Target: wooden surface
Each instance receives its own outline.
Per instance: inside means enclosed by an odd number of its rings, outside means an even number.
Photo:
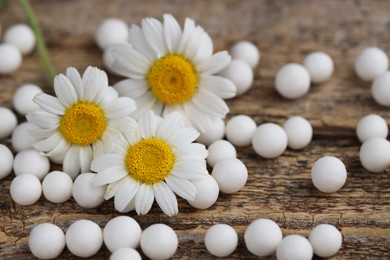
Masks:
[[[140,222],[142,229],[158,221],[170,225],[179,235],[179,247],[174,258],[203,259],[213,258],[205,249],[203,239],[206,229],[216,223],[230,224],[237,230],[239,237],[238,249],[228,258],[252,259],[256,257],[249,253],[244,244],[243,235],[248,224],[258,218],[271,218],[281,226],[284,235],[295,233],[305,235],[317,224],[326,223],[336,225],[342,232],[344,241],[341,251],[332,259],[390,259],[390,184],[389,171],[378,173],[370,173],[361,166],[358,155],[360,145],[354,131],[357,121],[363,116],[375,112],[390,122],[389,109],[376,104],[370,94],[370,84],[361,81],[353,73],[353,62],[357,54],[366,46],[378,46],[390,54],[390,1],[258,1],[214,1],[204,0],[196,1],[124,0],[106,1],[102,0],[86,1],[32,1],[44,34],[56,72],[64,72],[67,67],[73,66],[83,71],[89,65],[103,67],[101,51],[95,45],[93,35],[100,21],[107,16],[122,17],[128,24],[139,23],[142,18],[148,16],[159,16],[165,12],[172,13],[182,24],[186,16],[191,17],[207,31],[213,39],[216,50],[228,49],[237,40],[251,40],[261,49],[261,65],[255,69],[255,80],[252,88],[247,94],[229,101],[231,112],[228,117],[237,114],[248,114],[258,123],[271,122],[282,124],[289,116],[300,115],[308,119],[314,127],[314,139],[308,147],[301,151],[288,150],[279,158],[272,160],[261,159],[250,147],[238,149],[238,156],[246,165],[249,171],[248,183],[241,192],[231,195],[221,195],[215,205],[207,210],[195,210],[184,201],[179,199],[179,215],[169,219],[155,205],[147,216],[130,215]],[[113,217],[119,215],[113,208],[113,201],[105,202],[101,207],[91,210],[82,209],[72,200],[59,205],[51,203],[42,198],[33,206],[19,206],[12,202],[9,193],[9,186],[13,176],[0,180],[0,259],[24,259],[33,258],[27,246],[29,232],[35,224],[46,222],[53,222],[65,231],[73,221],[84,218],[95,221],[102,227]],[[331,80],[323,84],[313,86],[305,97],[294,101],[283,100],[274,90],[273,84],[275,72],[284,64],[290,62],[302,62],[304,55],[317,50],[325,51],[333,57],[335,64],[335,71]],[[315,189],[310,180],[310,169],[315,160],[324,155],[338,156],[345,163],[348,173],[346,185],[336,193],[324,194]],[[0,76],[0,105],[11,107],[11,98],[17,87],[24,83],[36,83],[52,94],[52,85],[46,81],[36,53],[25,57],[20,69],[10,77]],[[0,20],[3,30],[15,23],[26,21],[18,2],[12,0],[9,8],[0,12]],[[107,259],[110,254],[104,246],[93,259]],[[74,258],[66,248],[59,258]],[[117,82],[120,78],[109,75],[111,84]],[[10,145],[10,139],[1,142]]]

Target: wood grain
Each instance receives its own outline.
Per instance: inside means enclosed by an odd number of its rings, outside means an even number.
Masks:
[[[372,113],[380,114],[390,123],[389,109],[376,104],[370,94],[370,84],[359,80],[353,73],[353,62],[356,56],[366,46],[377,46],[390,54],[390,1],[339,1],[335,0],[295,1],[225,0],[173,1],[111,0],[58,1],[31,1],[43,30],[54,66],[58,74],[71,65],[83,71],[89,64],[103,68],[101,52],[94,43],[94,32],[103,18],[112,16],[124,19],[128,24],[139,23],[143,17],[171,13],[182,23],[187,16],[192,18],[210,34],[214,41],[215,50],[227,49],[237,40],[251,40],[262,50],[261,63],[255,70],[255,80],[252,88],[247,94],[228,101],[231,111],[228,117],[238,114],[248,114],[258,123],[271,122],[282,124],[289,116],[300,115],[308,119],[314,127],[314,141],[302,151],[287,150],[281,157],[271,160],[261,159],[250,147],[238,149],[238,156],[246,165],[249,171],[249,179],[243,190],[233,195],[221,195],[215,205],[207,210],[196,210],[183,201],[179,199],[179,215],[171,218],[165,216],[155,205],[147,216],[132,215],[143,228],[160,221],[169,225],[178,233],[179,247],[174,259],[214,259],[204,247],[203,238],[207,228],[216,223],[230,224],[237,230],[239,237],[239,246],[229,259],[251,259],[256,257],[249,253],[244,244],[243,235],[248,224],[259,217],[274,219],[281,227],[284,235],[295,233],[305,235],[317,224],[326,223],[335,225],[341,230],[344,240],[342,250],[331,259],[390,259],[390,184],[389,171],[378,173],[370,173],[361,166],[358,155],[360,145],[354,131],[357,122],[362,116]],[[101,207],[91,210],[82,209],[73,200],[57,205],[49,202],[42,198],[33,206],[19,206],[14,204],[9,194],[9,187],[13,175],[0,181],[0,259],[26,259],[33,258],[28,248],[28,234],[34,225],[44,222],[53,222],[65,231],[73,221],[84,218],[95,221],[102,227],[113,217],[119,215],[113,208],[112,201],[105,202]],[[312,86],[308,95],[295,101],[289,101],[282,98],[275,92],[273,85],[275,72],[284,64],[290,62],[301,63],[305,54],[318,50],[325,51],[333,57],[335,64],[335,71],[331,80],[323,84]],[[35,83],[49,93],[53,93],[51,83],[46,81],[37,53],[25,57],[21,68],[11,76],[0,76],[0,106],[12,107],[12,94],[22,83]],[[348,170],[347,184],[339,191],[331,194],[323,194],[316,190],[310,181],[310,169],[315,160],[324,155],[333,155],[342,159]],[[11,1],[9,8],[0,12],[0,20],[3,30],[16,23],[26,21],[18,2]],[[93,259],[107,259],[110,254],[104,246]],[[61,255],[61,259],[76,258],[66,249]],[[115,83],[119,78],[109,74],[110,83]],[[10,139],[1,141],[10,146]]]

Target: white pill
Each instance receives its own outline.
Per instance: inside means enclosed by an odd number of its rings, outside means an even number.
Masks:
[[[227,194],[231,194],[237,192],[242,189],[245,185],[247,181],[248,176],[248,172],[246,166],[239,159],[235,158],[226,158],[217,162],[214,167],[212,171],[212,177],[217,181],[220,191]]]
[[[201,133],[196,141],[205,145],[206,146],[208,146],[215,141],[223,139],[225,132],[225,122],[221,119],[219,118],[211,122],[210,126],[205,132]]]
[[[168,226],[164,224],[153,224],[144,230],[141,237],[140,244],[142,250],[145,255],[149,258],[153,260],[164,259],[168,259],[172,257],[175,253],[177,249],[178,245],[178,239],[176,234],[174,230]]]
[[[254,120],[250,117],[246,115],[238,115],[229,119],[226,125],[226,136],[227,140],[237,147],[250,146],[253,135],[256,130],[257,126]]]
[[[216,201],[218,197],[219,193],[219,187],[215,179],[210,175],[206,175],[204,178],[200,179],[193,180],[192,182],[198,192],[194,201],[186,201],[193,207],[199,209],[206,209],[212,206]]]
[[[316,226],[310,233],[309,240],[313,248],[314,253],[318,256],[326,258],[336,254],[340,249],[342,245],[342,235],[338,229],[332,225],[326,224],[322,224]]]
[[[376,137],[366,140],[362,145],[360,149],[360,160],[364,168],[372,172],[381,172],[385,170],[390,167],[390,142],[384,138]]]
[[[4,34],[4,42],[11,44],[18,48],[21,52],[23,54],[27,54],[31,52],[34,48],[35,47],[36,39],[33,30],[28,25],[24,24],[15,24],[7,29]]]
[[[2,179],[9,175],[12,172],[14,157],[12,153],[8,147],[2,144],[0,144],[0,179]]]
[[[231,226],[224,224],[216,224],[209,228],[206,233],[205,238],[205,245],[207,250],[213,255],[219,257],[224,257],[228,256],[236,250],[238,242],[238,237],[236,232]]]
[[[43,194],[46,199],[54,203],[62,203],[70,199],[72,195],[73,182],[70,176],[63,172],[57,171],[53,171],[48,174],[43,180],[42,184]]]
[[[371,138],[378,137],[386,138],[388,134],[388,127],[387,123],[384,118],[378,115],[374,114],[370,114],[370,115],[365,116],[359,120],[359,121],[356,128],[356,133],[358,138],[362,143]]]
[[[335,157],[331,156],[324,156],[317,160],[314,164],[311,170],[311,178],[313,183],[316,188],[322,192],[326,193],[330,193],[338,191],[341,187],[345,184],[347,176],[347,172],[344,163],[339,159]]]
[[[288,139],[288,147],[292,149],[297,150],[305,148],[311,142],[313,135],[313,129],[309,121],[304,118],[300,116],[294,116],[292,117],[291,117],[284,123],[283,128],[285,131],[287,135]]]
[[[372,81],[374,78],[387,71],[389,67],[389,61],[388,57],[384,51],[376,47],[368,47],[363,50],[357,57],[354,63],[354,68],[356,73],[359,78],[365,81]]]
[[[94,255],[98,252],[101,247],[103,243],[103,236],[101,228],[95,222],[88,220],[82,219],[76,221],[70,225],[66,233],[65,237],[66,241],[66,245],[69,251],[73,254],[80,257],[90,257]]]
[[[237,156],[236,150],[234,146],[229,142],[225,140],[218,140],[209,145],[208,149],[208,153],[209,153],[206,159],[207,159],[208,164],[212,167],[219,161],[226,158],[236,158]]]
[[[65,246],[65,236],[62,230],[57,226],[53,224],[49,223],[43,223],[37,225],[32,229],[30,233],[28,242],[30,250],[33,254],[35,256],[40,259],[56,259],[60,255],[63,250]]]
[[[20,152],[16,154],[13,165],[13,169],[16,176],[23,174],[32,174],[36,176],[41,181],[48,173],[50,169],[50,163],[48,157],[44,156],[38,151],[34,149],[30,149],[26,150]]]
[[[100,24],[96,32],[95,37],[96,42],[99,47],[103,50],[111,45],[121,43],[126,43],[128,40],[128,31],[129,29],[127,25],[123,20],[116,18],[105,18]]]
[[[110,256],[110,260],[142,260],[142,259],[139,253],[135,249],[131,248],[128,248],[124,247],[126,248],[121,248],[114,251],[112,255]]]
[[[133,218],[126,216],[119,216],[112,219],[108,222],[104,228],[103,233],[104,242],[108,249],[112,252],[120,248],[127,247],[134,248],[134,249],[138,247],[142,231],[139,225]]]
[[[257,256],[264,257],[268,256],[274,253],[278,245],[282,239],[282,232],[279,226],[273,221],[269,219],[257,219],[250,224],[245,231],[244,238],[247,249],[253,254]]]
[[[388,71],[381,74],[374,79],[371,86],[371,93],[375,101],[379,104],[383,106],[390,106],[390,72]]]
[[[259,126],[256,130],[253,136],[252,141],[252,145],[256,153],[261,156],[265,158],[275,158],[281,155],[285,151],[287,147],[288,141],[287,135],[283,128],[276,124],[272,123],[266,123]]]
[[[82,207],[87,208],[95,208],[101,205],[104,201],[104,196],[106,189],[106,185],[96,186],[92,184],[92,179],[97,175],[94,173],[83,173],[78,175],[74,182],[73,187],[73,192],[72,190],[73,197],[78,204]]]
[[[333,72],[334,68],[333,60],[332,59],[327,53],[321,52],[317,51],[319,52],[313,52],[307,55],[304,59],[303,64],[306,68],[309,73],[311,81],[312,82],[316,84],[324,82],[330,78]]]
[[[0,139],[6,138],[6,137],[10,136],[12,132],[13,132],[17,125],[17,119],[15,114],[9,109],[5,107],[0,107],[0,123],[1,121],[0,128]]]
[[[277,247],[276,256],[278,260],[311,260],[313,256],[313,249],[309,241],[305,237],[298,235],[289,235],[284,237]]]
[[[25,150],[34,149],[33,148],[32,144],[39,141],[39,139],[31,135],[30,132],[31,129],[39,129],[39,127],[31,123],[27,122],[24,122],[20,124],[14,129],[11,139],[13,149],[17,152],[21,152],[21,151]]]
[[[247,41],[238,41],[240,42],[236,42],[232,47],[231,46],[230,53],[233,59],[238,59],[243,61],[247,63],[253,69],[259,64],[260,58],[260,52],[256,45],[251,42]]]
[[[236,95],[241,95],[248,91],[252,85],[253,83],[254,77],[252,68],[245,62],[241,60],[235,59],[233,59],[227,67],[218,74],[229,79],[233,82],[237,89]]]
[[[290,63],[281,67],[278,71],[275,78],[275,87],[278,93],[283,97],[287,99],[297,99],[306,95],[310,88],[310,77],[309,73],[305,67],[299,64],[295,63]]]
[[[33,99],[34,98],[36,94],[43,93],[42,89],[39,87],[33,84],[27,84],[20,86],[16,91],[13,97],[13,105],[15,109],[19,114],[24,115],[39,108],[39,105],[34,102]]]
[[[11,74],[17,70],[20,66],[22,62],[22,54],[18,48],[13,45],[6,43],[0,43],[0,74]]]
[[[38,201],[41,196],[42,190],[41,183],[37,177],[31,174],[23,174],[15,177],[12,181],[10,187],[10,194],[13,200],[18,204],[24,206],[28,205],[32,205]]]

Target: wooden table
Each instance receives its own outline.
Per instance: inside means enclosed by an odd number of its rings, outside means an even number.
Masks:
[[[365,46],[378,46],[390,55],[390,1],[287,1],[216,1],[205,0],[195,1],[90,0],[80,1],[37,1],[32,2],[41,25],[55,69],[59,74],[71,65],[83,71],[89,64],[103,68],[102,53],[94,43],[94,32],[102,19],[110,16],[122,18],[129,24],[139,24],[142,18],[148,16],[158,16],[166,12],[172,13],[182,24],[186,16],[191,17],[209,33],[214,41],[215,50],[228,49],[235,41],[246,40],[254,42],[262,52],[261,63],[255,70],[255,79],[252,89],[247,93],[228,102],[231,109],[230,117],[237,114],[248,114],[258,123],[271,122],[281,124],[291,115],[300,115],[308,119],[314,127],[314,139],[308,147],[300,151],[288,150],[277,159],[269,160],[260,158],[251,147],[238,149],[238,156],[247,166],[249,173],[247,185],[238,193],[231,195],[221,195],[215,205],[207,210],[195,210],[183,200],[179,200],[179,215],[169,218],[155,206],[147,216],[130,215],[138,221],[143,229],[154,223],[166,223],[178,233],[179,247],[174,258],[201,259],[214,258],[206,251],[203,240],[206,229],[217,223],[225,223],[233,226],[239,234],[239,248],[228,258],[237,259],[248,259],[255,258],[245,247],[243,235],[248,224],[258,218],[271,218],[281,226],[284,235],[297,234],[307,235],[314,226],[321,223],[328,223],[337,226],[343,235],[344,242],[341,251],[332,259],[390,259],[390,184],[389,171],[378,173],[370,173],[362,167],[358,157],[360,144],[355,135],[355,126],[360,118],[371,113],[377,113],[390,122],[389,109],[376,104],[370,95],[370,84],[359,80],[353,72],[353,63],[356,56]],[[49,202],[42,198],[34,206],[19,206],[13,203],[9,194],[9,186],[14,175],[0,181],[0,259],[27,259],[32,257],[27,244],[30,230],[38,223],[51,222],[59,226],[65,231],[73,221],[84,218],[95,221],[102,227],[113,217],[119,215],[113,208],[112,201],[105,202],[101,207],[91,210],[83,209],[72,200],[58,205]],[[274,91],[274,75],[283,64],[290,62],[301,63],[306,53],[319,50],[329,53],[336,63],[333,78],[324,84],[312,86],[309,93],[301,99],[289,101],[282,98]],[[0,76],[0,106],[12,107],[12,94],[22,83],[34,83],[53,94],[52,84],[46,80],[36,52],[24,58],[21,68],[12,76]],[[347,167],[348,177],[346,184],[340,191],[330,194],[321,193],[311,183],[310,170],[315,160],[324,155],[332,155],[341,159]],[[3,30],[16,23],[25,22],[25,17],[17,1],[11,1],[9,8],[0,12],[0,20]],[[107,259],[110,254],[104,246],[93,259]],[[60,259],[75,258],[68,250],[64,250]],[[121,79],[109,74],[111,84]],[[1,142],[11,145],[9,138]]]

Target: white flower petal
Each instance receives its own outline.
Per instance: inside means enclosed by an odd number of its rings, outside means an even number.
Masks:
[[[194,30],[188,43],[185,50],[185,56],[190,60],[194,60],[195,57],[198,52],[199,49],[205,33],[202,27],[198,26],[196,26],[195,30]]]
[[[182,128],[177,131],[167,139],[166,140],[170,145],[176,148],[177,147],[191,143],[196,140],[199,136],[199,132],[195,130],[196,129],[189,127],[185,127],[187,128]]]
[[[169,175],[165,180],[168,185],[172,191],[176,193],[177,195],[186,200],[192,201],[195,200],[197,194],[197,190],[193,184],[188,180],[176,177],[172,175]]]
[[[79,73],[75,68],[71,67],[69,67],[66,71],[66,75],[72,84],[74,88],[77,95],[78,99],[82,99],[84,96],[84,90],[83,83],[81,77]]]
[[[136,134],[139,132],[138,129],[138,123],[132,118],[128,117],[124,117],[124,118],[112,120],[110,122],[111,127],[115,128],[117,130],[123,134]]]
[[[76,103],[78,99],[77,100],[77,95],[75,90],[72,84],[68,78],[62,74],[60,74],[55,77],[54,82],[54,88],[56,95],[59,100],[64,106],[68,107]]]
[[[143,138],[153,137],[156,136],[157,129],[159,126],[158,116],[155,115],[154,112],[150,111],[145,113],[139,118],[139,120],[138,121],[140,133]]]
[[[103,107],[104,113],[107,118],[123,118],[130,115],[134,110],[135,112],[136,106],[134,100],[130,98],[126,97],[120,97],[108,103]]]
[[[129,37],[134,48],[144,55],[151,62],[157,59],[156,53],[155,52],[149,44],[144,35],[141,28],[136,25],[132,25],[129,31]]]
[[[189,41],[195,29],[195,23],[192,19],[188,18],[186,18],[182,35],[181,40],[179,44],[178,51],[179,54],[184,54]]]
[[[205,178],[206,174],[199,174],[192,172],[177,172],[172,170],[171,173],[171,175],[179,178],[190,180],[190,181],[195,180],[200,180],[204,178]]]
[[[106,168],[103,170],[98,172],[96,176],[94,177],[92,181],[94,185],[99,186],[116,182],[127,176],[128,174],[123,168],[123,166],[117,166],[119,165],[111,167]]]
[[[63,158],[65,155],[68,149],[69,149],[71,145],[72,144],[68,143],[64,138],[56,147],[49,152],[45,154],[46,156],[51,157],[59,157]],[[63,159],[62,160],[63,162]]]
[[[169,139],[170,135],[171,136],[177,131],[185,126],[185,121],[182,114],[179,112],[175,111],[165,116],[165,117],[161,123],[157,131],[157,136],[165,140]]]
[[[129,203],[126,207],[122,212],[125,213],[135,210],[135,196]]]
[[[104,153],[104,146],[102,141],[100,140],[96,140],[92,145],[93,157],[96,158]]]
[[[149,88],[145,79],[140,80],[132,79],[128,79],[120,81],[114,85],[115,90],[117,91],[120,96],[125,96],[134,99],[136,99],[141,96],[145,94],[149,89]]]
[[[207,175],[208,173],[206,165],[206,162],[203,160],[202,164],[198,161],[190,160],[192,161],[184,161],[176,162],[173,168],[172,172],[174,172],[176,176],[180,177],[183,176],[190,174],[194,175],[194,177],[200,176],[203,175]]]
[[[79,154],[79,158],[80,164],[81,173],[90,172],[90,168],[91,162],[93,158],[93,154],[92,149],[90,145],[85,145],[87,146],[80,146]]]
[[[175,155],[178,160],[187,158],[190,159],[195,158],[204,159],[208,156],[208,152],[206,148],[203,144],[197,143],[192,143],[187,145],[183,145],[179,147],[175,150]]]
[[[195,62],[193,63],[197,64],[210,57],[213,53],[213,43],[211,38],[208,33],[204,32],[204,34],[202,40],[200,44],[197,52],[194,58],[193,58]]]
[[[184,113],[193,126],[198,130],[203,133],[208,129],[209,129],[212,122],[212,118],[207,113],[205,114],[202,110],[201,111],[193,101],[192,99],[185,104],[183,106]]]
[[[59,145],[63,139],[62,135],[60,133],[56,132],[56,133],[49,137],[38,142],[32,144],[34,148],[40,151],[46,152],[50,152],[51,151]]]
[[[105,94],[105,92],[108,87],[108,81],[107,74],[103,71],[95,67],[93,67],[89,66],[84,73],[82,78],[84,89],[84,95],[83,99],[89,101],[100,102],[103,98]]]
[[[154,96],[152,95],[150,91],[148,91],[143,95],[136,99],[137,110],[132,113],[131,116],[136,119],[137,119],[143,114],[151,110],[156,102],[158,102]]]
[[[74,145],[68,149],[68,150],[65,156],[63,164],[63,171],[69,175],[73,180],[76,178],[80,171],[79,151],[79,147]]]
[[[229,79],[217,76],[207,75],[202,75],[200,78],[199,87],[207,90],[224,99],[231,98],[235,96],[237,91],[237,89],[233,82]]]
[[[179,46],[182,33],[179,23],[177,21],[172,15],[168,14],[164,14],[163,17],[164,20],[163,24],[163,28],[165,43],[167,48],[169,52],[173,53],[177,52]]]
[[[128,46],[120,44],[116,44],[118,45],[114,45],[112,53],[115,60],[114,65],[117,63],[124,67],[128,74],[123,76],[128,76],[135,79],[140,79],[144,78],[146,74],[149,70],[151,65],[150,61],[138,51]]]
[[[102,171],[108,168],[119,166],[122,166],[123,168],[124,160],[121,156],[120,156],[116,154],[104,154],[94,159],[91,164],[91,170],[98,172]]]
[[[26,115],[27,120],[31,123],[36,125],[44,129],[51,129],[56,128],[59,126],[60,118],[59,116],[52,114],[42,110],[34,110]]]
[[[156,201],[164,213],[170,217],[177,214],[178,212],[178,205],[177,200],[174,194],[167,184],[164,182],[160,182],[157,184],[153,184],[153,189],[155,196]]]
[[[57,98],[47,94],[43,93],[40,93],[34,96],[34,102],[38,104],[40,107],[42,109],[50,113],[58,115],[63,115],[65,110],[65,108],[60,102]]]
[[[44,129],[40,128],[35,125],[32,125],[36,127],[36,128],[31,127],[28,131],[32,137],[36,138],[38,140],[47,138],[53,135],[58,132],[58,128],[57,127],[50,129]]]
[[[143,184],[142,184],[139,189],[135,198],[135,207],[137,214],[142,215],[147,214],[150,210],[152,206],[154,199],[154,194],[153,189],[151,185]]]
[[[107,187],[104,197],[105,200],[108,200],[114,197],[121,185],[127,179],[125,179],[120,180],[120,181],[108,184]]]
[[[191,101],[195,104],[196,104],[197,108],[204,113],[207,113],[210,117],[224,118],[229,111],[229,108],[224,100],[219,97],[211,92],[203,89],[199,89],[194,95]]]
[[[154,18],[146,18],[141,21],[142,28],[143,34],[144,32],[145,37],[149,44],[157,54],[157,57],[160,57],[164,55],[167,51],[167,49],[165,45],[163,34],[163,28],[161,22]]]
[[[214,54],[212,56],[205,60],[200,62],[197,66],[197,71],[201,74],[206,74],[208,75],[215,74],[221,71],[226,67],[228,66],[231,60],[231,58],[229,54],[225,51],[221,51]]]
[[[126,178],[119,188],[115,195],[114,201],[115,207],[118,211],[122,212],[130,202],[133,198],[137,192],[139,187],[140,186],[138,182],[137,182],[131,178]]]

